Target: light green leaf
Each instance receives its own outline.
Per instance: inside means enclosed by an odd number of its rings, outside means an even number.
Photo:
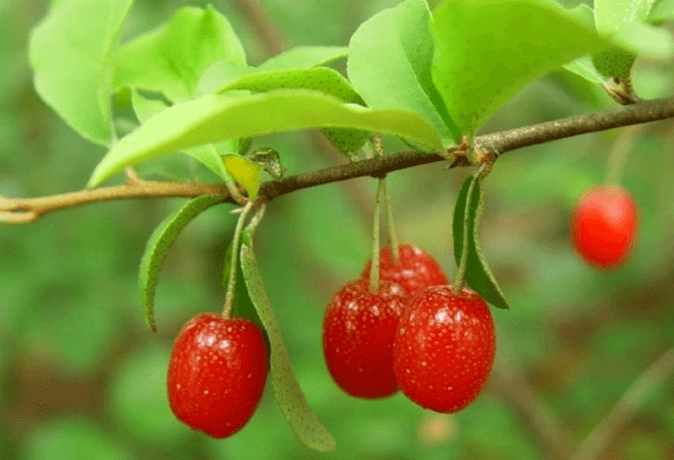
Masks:
[[[238,78],[215,90],[220,93],[235,89],[248,90],[255,92],[265,92],[276,89],[311,89],[321,91],[338,98],[345,102],[355,103],[364,105],[364,101],[347,80],[340,74],[332,69],[323,67],[258,72]],[[337,150],[344,154],[356,151],[361,148],[367,139],[367,132],[357,130],[335,129],[323,129],[324,134]]]
[[[166,218],[155,230],[149,239],[140,264],[139,279],[141,294],[145,312],[146,322],[152,331],[156,331],[154,316],[154,300],[158,275],[167,253],[185,226],[201,212],[223,201],[222,196],[210,195],[204,195],[191,200],[182,207],[174,214]]]
[[[236,154],[227,154],[222,156],[225,169],[229,175],[246,189],[249,198],[252,202],[257,198],[257,194],[261,184],[263,168],[262,166]]]
[[[123,138],[104,157],[94,171],[88,185],[95,186],[128,166],[144,162],[167,153],[223,139],[233,139],[251,137],[277,132],[319,127],[331,127],[352,128],[390,134],[408,138],[430,151],[441,151],[442,145],[437,130],[415,114],[393,109],[371,109],[352,104],[344,104],[339,100],[318,91],[292,89],[272,91],[264,94],[229,97],[222,95],[206,95],[198,99],[174,105],[148,120],[136,130]]]
[[[199,146],[183,149],[182,152],[196,159],[218,175],[220,177],[224,178],[226,174],[223,167],[221,158],[213,144],[206,144]],[[150,99],[145,97],[134,88],[132,91],[132,103],[134,111],[140,122],[142,123],[153,116],[159,113],[169,106],[160,99]],[[232,149],[234,148],[232,142]]]
[[[658,23],[656,22],[669,21],[674,20],[674,0],[660,0],[655,3],[651,10],[649,17],[649,21]]]
[[[301,46],[289,50],[279,55],[273,57],[261,64],[258,68],[260,70],[280,70],[289,69],[306,68],[324,65],[336,60],[347,57],[348,51],[348,47],[332,46]]]
[[[606,79],[595,67],[590,56],[588,54],[562,66],[567,70],[591,82],[600,84],[606,81]]]
[[[397,108],[415,112],[430,122],[442,133],[443,142],[446,146],[455,142],[461,134],[447,112],[445,104],[433,83],[430,70],[434,45],[428,24],[431,17],[430,12],[424,0],[406,0],[395,7],[381,11],[361,25],[353,35],[349,44],[349,55],[347,63],[347,72],[350,80],[371,108]]]
[[[114,83],[117,90],[123,87],[130,86],[145,90],[160,92],[171,101],[182,101],[196,96],[196,85],[203,71],[217,61],[223,60],[236,65],[246,66],[246,59],[243,47],[227,19],[210,6],[205,9],[189,6],[179,9],[168,22],[120,47]]]
[[[241,255],[241,266],[249,295],[268,334],[271,346],[270,363],[270,377],[275,396],[283,412],[301,443],[312,449],[323,452],[335,450],[336,444],[335,440],[320,421],[316,418],[308,404],[294,373],[286,348],[259,270],[253,246],[253,235],[261,217],[259,213],[252,219],[242,236]]]
[[[435,41],[435,51],[432,70],[433,80],[444,100],[451,117],[463,133],[470,134],[503,104],[534,80],[572,60],[584,55],[608,48],[608,40],[600,37],[584,21],[552,2],[529,0],[452,0],[442,4],[435,10],[435,18],[431,27]]]
[[[467,257],[466,265],[465,282],[488,302],[498,308],[509,309],[508,305],[503,294],[484,257],[479,237],[479,229],[484,207],[484,194],[479,180],[470,175],[465,181],[458,195],[453,218],[454,254],[457,265],[461,265],[461,257]]]
[[[93,142],[100,144],[108,144],[113,136],[111,106],[112,83],[117,45],[124,21],[132,5],[132,0],[71,0],[54,3],[46,17],[32,30],[29,46],[29,60],[34,73],[35,88],[41,98],[80,135]]]

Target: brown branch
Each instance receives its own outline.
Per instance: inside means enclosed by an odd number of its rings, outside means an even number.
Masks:
[[[607,416],[596,427],[585,440],[572,458],[572,460],[591,460],[602,458],[604,453],[619,432],[634,416],[649,396],[661,385],[674,374],[674,346],[657,358],[651,365],[633,384],[625,393]]]
[[[271,20],[266,10],[261,6],[257,0],[234,0],[239,7],[242,13],[247,20],[254,28],[267,51],[273,56],[282,53],[287,47],[286,42],[283,38],[279,30]]]
[[[587,133],[666,119],[674,117],[674,98],[636,103],[626,107],[585,115],[577,116],[481,136],[475,138],[476,149],[496,155],[524,147]],[[224,202],[235,203],[224,184],[156,182],[151,181],[131,180],[128,184],[31,199],[9,199],[0,197],[0,221],[8,223],[21,223],[32,222],[48,212],[94,202],[130,198],[175,197],[194,197],[205,194],[221,194]],[[444,160],[441,155],[423,153],[415,151],[407,151],[381,158],[374,158],[296,175],[277,182],[265,182],[260,189],[260,197],[268,202],[280,196],[306,188],[365,176],[380,177],[394,171]],[[454,154],[454,149],[449,149],[447,153]]]

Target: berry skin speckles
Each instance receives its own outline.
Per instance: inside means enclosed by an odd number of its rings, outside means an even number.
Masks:
[[[437,286],[428,288],[413,298],[402,314],[394,344],[394,372],[401,391],[414,402],[425,408],[444,413],[457,412],[469,405],[479,395],[490,375],[495,353],[495,328],[489,308],[482,298],[474,292],[464,288],[458,296],[449,286]]]
[[[242,318],[229,319],[217,314],[199,314],[186,323],[177,336],[171,356],[168,372],[167,385],[170,406],[176,417],[186,424],[215,438],[225,438],[241,430],[252,417],[262,396],[267,375],[267,352],[262,333],[252,321]]]
[[[446,285],[448,281],[441,267],[433,257],[419,248],[409,244],[399,244],[399,263],[395,265],[392,257],[391,248],[387,246],[380,250],[380,279],[392,281],[400,285],[412,296],[429,286]],[[369,280],[371,260],[367,264],[361,275],[362,279]]]
[[[406,292],[401,286],[387,281],[381,281],[377,292],[373,293],[369,291],[368,281],[361,279],[348,283],[337,292],[330,302],[326,311],[323,326],[323,347],[326,363],[330,373],[339,387],[352,396],[371,399],[387,397],[397,392],[397,385],[393,371],[393,343],[400,314],[408,299]]]

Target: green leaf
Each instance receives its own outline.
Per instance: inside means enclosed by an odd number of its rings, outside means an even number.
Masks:
[[[246,59],[243,47],[227,19],[210,5],[205,9],[189,6],[179,9],[168,22],[120,47],[114,83],[117,90],[127,86],[163,93],[170,101],[182,101],[195,96],[197,83],[203,71],[217,61],[223,60],[233,64],[245,66]]]
[[[655,3],[651,10],[649,17],[649,21],[654,22],[670,21],[674,20],[674,0],[660,0]]]
[[[221,158],[213,144],[207,144],[184,149],[183,148],[182,152],[196,159],[223,179],[226,175]],[[140,122],[143,123],[148,119],[166,109],[168,106],[162,99],[150,99],[145,97],[137,90],[133,87],[131,99],[134,111]]]
[[[363,97],[369,106],[375,108],[397,108],[415,112],[434,125],[441,132],[444,145],[453,144],[460,136],[460,132],[450,117],[443,101],[431,78],[431,63],[433,55],[434,43],[429,29],[430,13],[424,0],[407,0],[392,8],[381,11],[361,25],[350,39],[347,72],[350,80]]]
[[[270,368],[271,380],[275,396],[281,408],[301,443],[312,449],[323,452],[335,450],[336,442],[321,422],[316,418],[308,404],[294,373],[286,348],[259,270],[253,246],[253,235],[261,217],[259,212],[252,220],[242,235],[241,256],[241,266],[250,297],[268,334],[271,344]]]
[[[132,0],[72,0],[54,3],[46,17],[32,30],[29,46],[29,59],[34,75],[35,88],[40,97],[82,137],[99,144],[108,144],[113,136],[111,104],[112,84],[117,46],[124,21],[132,5]]]
[[[482,250],[479,235],[479,227],[484,207],[484,194],[479,180],[470,175],[465,181],[458,195],[455,208],[453,224],[454,238],[454,253],[456,262],[459,266],[464,252],[467,251],[467,269],[465,275],[465,280],[470,287],[478,293],[488,302],[498,308],[509,309],[508,305],[502,292],[487,263]],[[471,183],[473,183],[472,190],[469,197]],[[467,216],[465,209],[469,211]]]
[[[258,72],[238,78],[216,89],[215,92],[221,93],[232,89],[249,90],[255,92],[265,92],[277,89],[311,89],[321,91],[349,103],[365,104],[360,96],[343,76],[334,70],[326,67],[317,67],[313,68]],[[345,154],[356,151],[362,147],[367,139],[368,133],[360,130],[330,129],[322,129],[325,135],[340,153]]]
[[[139,275],[140,290],[145,312],[146,322],[152,331],[156,331],[154,316],[154,300],[158,275],[167,253],[185,226],[201,212],[221,202],[223,197],[214,195],[204,195],[191,200],[183,206],[174,214],[168,217],[158,226],[150,237],[141,261]]]
[[[589,55],[585,55],[563,66],[563,68],[591,82],[599,84],[604,83],[606,79],[595,67],[590,56]]]
[[[227,154],[222,156],[225,169],[229,175],[246,189],[249,198],[252,202],[257,198],[257,194],[261,184],[263,168],[262,166],[249,160],[237,154]]]
[[[608,40],[600,37],[581,19],[552,2],[529,0],[452,0],[442,4],[436,9],[431,28],[435,41],[435,50],[432,69],[433,80],[444,100],[450,115],[463,134],[471,134],[504,103],[534,80],[572,60],[586,54],[606,49],[609,45]]]
[[[306,68],[324,65],[339,59],[347,57],[348,53],[348,48],[339,46],[301,46],[289,50],[279,55],[272,57],[260,65],[257,69],[264,70],[277,70],[297,68]]]
[[[392,109],[371,109],[352,104],[344,104],[339,100],[318,91],[293,89],[272,91],[264,94],[229,97],[222,95],[206,95],[198,99],[174,105],[148,120],[136,130],[123,138],[104,157],[94,171],[88,185],[95,186],[128,166],[144,162],[170,152],[223,139],[233,139],[257,136],[277,132],[319,127],[332,127],[351,128],[386,133],[408,138],[430,151],[440,151],[442,147],[439,134],[435,128],[413,113]]]

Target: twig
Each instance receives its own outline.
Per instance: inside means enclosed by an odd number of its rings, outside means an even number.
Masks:
[[[277,27],[274,25],[265,9],[259,4],[257,0],[234,0],[249,23],[253,26],[265,47],[272,56],[279,54],[284,51],[287,47],[286,43]]]
[[[500,154],[524,147],[592,132],[666,119],[674,117],[674,98],[636,103],[626,107],[573,117],[476,137],[474,142],[486,151],[493,149]],[[35,221],[44,214],[57,210],[93,202],[133,198],[170,197],[194,197],[206,194],[221,194],[224,202],[235,203],[224,184],[157,182],[131,179],[131,184],[82,191],[47,197],[24,199],[9,199],[0,197],[0,221],[8,223],[23,223]],[[291,192],[324,184],[343,181],[364,176],[381,177],[389,172],[444,160],[441,155],[423,153],[415,151],[408,151],[380,158],[374,158],[292,176],[280,181],[263,183],[258,194],[267,202]]]
[[[581,445],[573,456],[571,460],[590,460],[599,459],[609,446],[619,432],[635,415],[648,397],[674,373],[674,346],[657,358],[651,365],[632,385],[625,393],[610,412],[595,428]]]

